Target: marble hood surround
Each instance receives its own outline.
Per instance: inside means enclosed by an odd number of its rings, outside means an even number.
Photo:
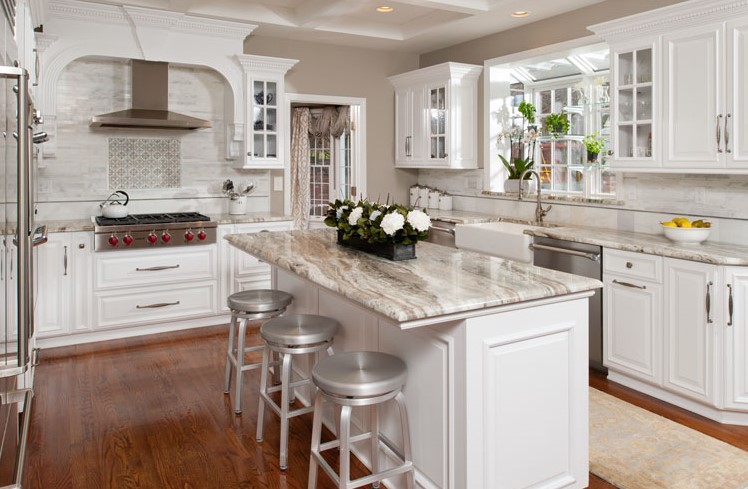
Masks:
[[[237,55],[242,55],[244,39],[258,26],[253,24],[200,17],[179,13],[138,7],[107,5],[71,0],[50,0],[43,33],[37,35],[37,47],[40,58],[40,91],[34,94],[45,118],[44,130],[54,137],[57,131],[57,110],[56,93],[58,81],[65,67],[74,60],[86,56],[99,56],[203,66],[213,69],[223,76],[233,94],[233,101],[226,104],[226,117],[228,156],[237,155],[244,138],[244,71]],[[53,156],[56,149],[56,138],[52,137],[42,150],[46,157]]]

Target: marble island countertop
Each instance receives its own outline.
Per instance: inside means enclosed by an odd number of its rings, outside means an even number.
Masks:
[[[748,246],[744,246],[706,241],[700,244],[680,244],[670,241],[663,235],[658,235],[621,231],[599,228],[573,227],[531,227],[524,232],[533,236],[545,237],[601,246],[607,248],[644,253],[720,265],[727,265],[748,266]]]
[[[541,299],[596,289],[603,285],[598,281],[579,276],[534,267],[477,253],[449,248],[425,242],[419,242],[416,251],[417,259],[395,262],[346,248],[337,244],[335,231],[330,228],[310,231],[292,231],[257,234],[231,234],[225,238],[235,247],[351,300],[401,324],[422,319],[485,309],[503,305]]]

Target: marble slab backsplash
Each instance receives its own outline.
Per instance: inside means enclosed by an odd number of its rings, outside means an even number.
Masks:
[[[231,103],[230,89],[221,75],[209,68],[169,64],[169,110],[209,120],[213,127],[191,131],[129,128],[89,128],[90,116],[129,108],[131,97],[130,62],[124,59],[96,57],[85,57],[73,61],[62,70],[57,86],[56,141],[54,155],[45,155],[43,146],[36,173],[38,188],[38,219],[78,219],[98,214],[98,206],[113,190],[124,189],[131,197],[130,212],[183,211],[228,212],[228,199],[222,194],[222,181],[231,178],[237,186],[252,181],[257,187],[248,197],[248,211],[269,211],[269,172],[265,170],[246,171],[233,168],[234,162],[226,159],[225,125],[227,103]],[[110,139],[158,145],[146,151],[156,150],[165,144],[179,148],[178,157],[171,150],[158,156],[159,162],[152,161],[156,156],[129,157],[126,161],[112,162],[110,158]],[[147,175],[152,162],[157,164],[159,173]]]
[[[641,174],[623,173],[618,176],[619,189],[616,199],[623,201],[623,205],[602,205],[574,202],[547,201],[543,204],[554,206],[545,220],[550,223],[569,225],[597,227],[652,234],[661,234],[660,222],[676,216],[683,216],[691,219],[708,218],[712,224],[713,230],[709,240],[734,244],[748,244],[748,176],[744,175]],[[536,205],[533,199],[519,202],[515,196],[490,196],[482,194],[483,189],[484,169],[459,172],[439,170],[420,170],[418,184],[435,187],[453,194],[454,209],[516,218],[526,220],[533,220]]]

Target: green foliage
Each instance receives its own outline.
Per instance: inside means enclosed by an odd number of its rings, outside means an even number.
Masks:
[[[528,124],[535,124],[535,114],[536,110],[535,106],[531,103],[527,102],[523,100],[518,106],[518,110],[523,116],[526,120]]]
[[[570,127],[570,123],[566,114],[564,113],[557,114],[555,113],[551,113],[546,117],[545,121],[545,125],[546,131],[554,135],[554,136],[563,135],[568,133]]]
[[[398,204],[388,205],[383,205],[365,200],[354,202],[348,199],[338,200],[330,203],[324,222],[327,226],[334,227],[342,233],[344,241],[354,236],[371,243],[384,243],[413,244],[428,237],[428,229],[420,231],[414,228],[412,223],[407,219],[413,209]],[[393,213],[401,214],[404,221],[402,228],[397,230],[393,235],[389,235],[382,227],[382,222],[387,215]],[[350,221],[351,213],[358,208],[362,209],[360,217],[352,225]],[[430,224],[429,217],[419,211],[415,211],[425,220]]]
[[[515,179],[519,179],[521,175],[524,171],[532,168],[535,162],[529,158],[524,159],[518,158],[514,158],[513,162],[510,163],[503,155],[498,155],[502,161],[508,172],[508,179],[512,180]],[[525,179],[530,179],[531,175],[525,175]]]
[[[585,136],[584,141],[585,146],[587,151],[591,153],[599,154],[603,152],[605,141],[599,133],[595,133],[590,135]]]

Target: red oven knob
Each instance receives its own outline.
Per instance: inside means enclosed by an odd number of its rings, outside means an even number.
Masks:
[[[201,240],[201,241],[206,239],[207,238],[207,234],[203,231],[201,230],[198,234],[198,239]]]
[[[161,238],[164,243],[168,243],[171,239],[171,235],[167,232],[166,231],[162,234]]]
[[[194,235],[191,231],[187,231],[184,236],[185,240],[188,241],[188,242],[193,240],[194,239]]]
[[[128,234],[126,234],[123,238],[123,243],[127,246],[131,245],[132,244],[134,240],[132,236]]]
[[[152,244],[154,244],[157,242],[158,238],[154,232],[151,232],[147,237],[147,241]]]
[[[116,235],[111,235],[108,239],[108,243],[113,247],[117,245],[119,242],[119,240]]]

